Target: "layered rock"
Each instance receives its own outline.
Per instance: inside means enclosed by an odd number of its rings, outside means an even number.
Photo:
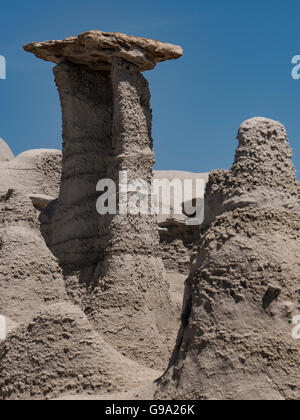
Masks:
[[[193,399],[300,399],[299,345],[292,337],[293,317],[300,313],[300,267],[299,263],[300,245],[299,185],[296,180],[294,168],[291,162],[291,152],[283,126],[276,122],[259,118],[244,123],[239,132],[240,141],[233,169],[220,177],[227,182],[221,183],[217,173],[212,175],[207,191],[212,202],[219,203],[218,213],[222,213],[202,233],[198,255],[186,285],[181,329],[167,373],[161,378],[156,398]]]
[[[118,187],[120,171],[127,171],[128,183],[141,178],[150,189],[154,161],[153,144],[151,133],[152,118],[148,83],[139,71],[148,69],[146,62],[151,62],[151,69],[157,62],[180,56],[178,48],[152,41],[132,39],[116,34],[107,36],[100,33],[92,33],[62,42],[41,43],[25,47],[39,57],[61,63],[53,69],[61,100],[63,120],[63,161],[61,185],[58,199],[49,206],[41,217],[42,231],[48,245],[63,267],[67,290],[72,301],[81,306],[97,331],[102,333],[113,346],[127,356],[151,366],[164,366],[178,324],[171,301],[162,261],[159,255],[159,238],[156,217],[152,215],[142,215],[123,214],[118,207],[117,214],[101,215],[97,213],[96,203],[100,193],[96,191],[97,181],[109,178],[117,183],[117,199],[122,193]],[[127,53],[123,52],[125,39]]]

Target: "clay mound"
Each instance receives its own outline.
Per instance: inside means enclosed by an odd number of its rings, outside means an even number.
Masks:
[[[55,398],[64,394],[89,393],[102,393],[135,388],[155,379],[159,373],[155,371],[142,367],[122,356],[102,339],[93,329],[84,314],[75,306],[64,303],[60,303],[51,306],[34,316],[30,323],[20,327],[9,335],[6,341],[0,343],[0,398],[5,400],[22,399],[46,399]]]
[[[162,379],[156,398],[194,399],[300,399],[300,369],[299,365],[300,347],[292,338],[292,318],[300,312],[300,215],[269,209],[239,209],[219,217],[207,231],[201,243],[198,258],[187,284],[181,334],[168,372]]]
[[[0,314],[7,316],[17,323],[30,319],[33,314],[47,304],[63,299],[66,295],[61,271],[56,260],[47,247],[39,231],[38,213],[35,209],[30,199],[15,191],[11,190],[0,198]]]
[[[11,160],[14,159],[14,156],[10,148],[3,139],[0,138],[0,162],[6,162]]]
[[[25,194],[44,194],[55,198],[58,196],[61,174],[61,151],[52,149],[38,149],[24,152],[9,162],[0,162],[0,193],[4,193],[9,189],[15,189]]]

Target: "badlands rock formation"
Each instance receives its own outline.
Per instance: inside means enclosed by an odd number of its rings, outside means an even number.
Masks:
[[[300,346],[292,337],[292,317],[300,313],[300,196],[285,129],[281,124],[267,119],[255,118],[244,123],[239,130],[239,143],[233,168],[227,172],[216,172],[211,175],[207,190],[208,201],[216,206],[215,215],[219,214],[202,233],[198,255],[186,284],[182,323],[176,346],[167,372],[161,379],[156,398],[209,399],[300,399]]]
[[[155,67],[156,63],[182,56],[182,48],[151,40],[139,39],[119,34],[110,34],[94,31],[61,41],[29,44],[25,49],[44,59],[60,63],[53,69],[61,100],[63,123],[63,155],[62,178],[58,200],[47,208],[41,218],[43,234],[47,244],[62,266],[68,295],[72,302],[80,306],[98,332],[104,335],[111,345],[127,356],[146,365],[163,368],[174,338],[177,322],[170,296],[162,260],[159,255],[159,236],[155,215],[99,215],[96,210],[96,203],[100,193],[95,190],[98,181],[106,178],[114,180],[118,184],[120,171],[126,171],[129,183],[138,178],[144,180],[150,188],[154,161],[153,144],[151,133],[152,118],[148,83],[141,72]],[[124,193],[119,189],[115,192],[119,198]]]
[[[63,152],[44,150],[26,152],[15,158],[4,141],[0,141],[0,328],[0,399],[109,398],[152,398],[167,399],[300,399],[299,345],[292,337],[292,318],[300,313],[300,188],[291,159],[292,155],[285,130],[280,123],[262,118],[254,118],[242,124],[238,136],[239,143],[232,169],[210,173],[206,190],[204,223],[202,227],[185,225],[185,216],[175,214],[157,219],[154,215],[98,214],[95,206],[101,192],[95,190],[99,179],[110,178],[118,184],[120,171],[127,172],[129,182],[141,177],[150,186],[154,161],[149,86],[141,71],[152,69],[158,62],[179,57],[182,53],[180,47],[125,35],[93,31],[64,40],[30,44],[24,48],[40,58],[57,63],[54,72],[61,100],[63,119]],[[197,254],[185,285],[180,331],[176,339],[182,285],[197,241]],[[188,174],[156,173],[156,177],[175,179]],[[110,198],[122,198],[123,190],[118,188]],[[207,180],[207,174],[193,174],[197,178]],[[158,381],[154,381],[167,368]]]

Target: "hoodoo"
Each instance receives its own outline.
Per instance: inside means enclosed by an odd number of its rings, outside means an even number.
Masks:
[[[96,329],[103,334],[110,343],[127,356],[151,366],[164,366],[170,345],[168,336],[172,336],[176,323],[170,299],[162,261],[159,255],[159,238],[156,217],[152,215],[112,215],[100,216],[96,210],[97,193],[96,186],[99,180],[109,178],[118,183],[119,171],[127,171],[129,181],[141,178],[150,185],[153,174],[154,159],[149,85],[141,72],[153,69],[159,62],[178,58],[183,54],[180,47],[143,38],[137,38],[117,33],[92,31],[60,41],[47,41],[43,43],[33,43],[23,47],[28,51],[45,60],[57,63],[54,73],[61,100],[63,123],[63,160],[62,177],[59,198],[48,207],[41,217],[43,234],[47,244],[63,266],[67,290],[73,302],[80,305]]]

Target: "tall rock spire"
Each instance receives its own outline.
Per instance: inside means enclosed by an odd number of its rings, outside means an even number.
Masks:
[[[96,212],[97,193],[96,186],[99,180],[109,178],[118,184],[120,171],[127,172],[128,182],[141,178],[150,189],[153,172],[154,158],[149,86],[141,71],[153,69],[160,61],[179,58],[182,54],[182,49],[176,46],[142,38],[130,37],[122,34],[93,31],[61,41],[28,44],[24,49],[43,59],[57,63],[54,73],[61,100],[63,124],[63,162],[61,186],[58,200],[49,207],[42,216],[42,231],[49,247],[61,263],[64,269],[67,290],[73,301],[81,306],[98,332],[102,332],[110,343],[127,356],[151,366],[163,367],[170,343],[163,337],[172,336],[176,323],[170,299],[162,261],[158,255],[159,237],[155,215],[109,214],[102,216]],[[117,189],[117,197],[122,193]]]

